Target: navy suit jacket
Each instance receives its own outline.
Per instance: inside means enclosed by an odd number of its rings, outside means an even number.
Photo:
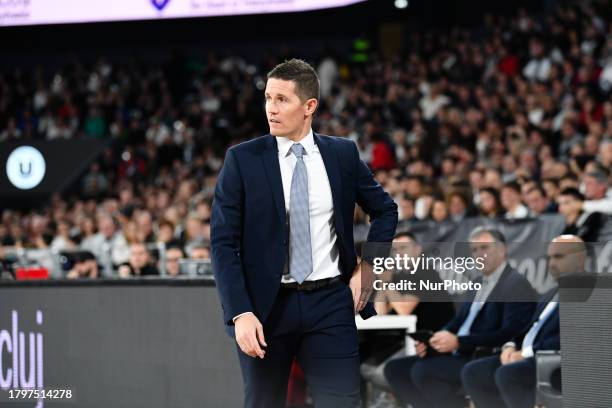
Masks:
[[[471,326],[469,335],[459,337],[459,353],[469,355],[479,346],[490,347],[496,347],[500,346],[526,330],[535,308],[536,293],[526,279],[511,267],[507,265],[495,287],[475,319]],[[464,303],[451,321],[443,328],[456,334],[468,315],[472,301],[464,302]],[[524,301],[531,299],[531,303]]]
[[[559,308],[558,305],[539,330],[535,338],[532,346],[534,353],[539,350],[560,350],[560,331]],[[517,349],[521,349],[523,339],[527,332],[538,319],[540,315],[549,302],[558,291],[554,289],[543,295],[538,304],[526,331],[520,336],[516,338]]]
[[[223,167],[219,174],[212,206],[211,228],[212,265],[228,334],[233,337],[233,317],[245,312],[252,312],[264,323],[271,309],[278,292],[285,262],[289,240],[288,220],[286,214],[276,138],[270,134],[231,147],[227,152]],[[360,160],[356,145],[349,139],[321,135],[314,133],[314,138],[323,160],[331,188],[341,276],[344,281],[348,282],[356,266],[356,257],[353,235],[353,220],[355,204],[359,205],[370,216],[371,224],[367,240],[371,242],[392,242],[398,220],[397,205],[376,181],[366,164]],[[360,313],[364,319],[376,314],[371,302]]]

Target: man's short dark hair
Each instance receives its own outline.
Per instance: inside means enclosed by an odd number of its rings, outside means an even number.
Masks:
[[[294,58],[277,65],[267,74],[267,79],[274,78],[289,81],[293,81],[295,84],[296,93],[301,100],[305,101],[312,98],[319,100],[319,93],[320,83],[316,72],[312,66],[303,60]]]
[[[559,196],[570,196],[580,201],[584,201],[585,199],[584,195],[577,189],[572,187],[570,187],[563,189],[559,194]]]
[[[418,242],[415,236],[412,232],[408,231],[400,231],[402,232],[399,232],[395,235],[394,239],[403,238],[403,237],[407,238],[416,243],[418,243]]]
[[[527,192],[529,194],[533,192],[534,191],[538,191],[542,197],[547,198],[548,198],[547,194],[545,190],[541,184],[535,184],[534,186],[530,188]]]
[[[518,182],[514,181],[510,181],[505,183],[502,188],[505,189],[511,189],[520,194],[521,192],[520,184]]]
[[[501,244],[505,245],[506,241],[505,237],[501,231],[493,227],[485,226],[479,226],[472,230],[469,236],[469,241],[473,241],[476,238],[482,235],[487,234],[491,235],[495,242],[501,243]]]
[[[481,193],[485,192],[490,194],[494,197],[495,201],[499,203],[499,191],[496,189],[492,187],[484,187],[479,190],[480,194]]]
[[[425,180],[423,176],[422,175],[410,174],[405,177],[406,182],[407,181],[412,181],[410,180],[418,181],[422,186],[425,182]]]
[[[570,172],[568,173],[567,173],[560,178],[557,184],[562,181],[568,180],[576,182],[578,181],[578,178],[574,173]]]
[[[183,248],[181,246],[178,242],[171,242],[173,243],[169,243],[166,247],[166,252],[167,252],[171,250],[179,250],[184,254]]]

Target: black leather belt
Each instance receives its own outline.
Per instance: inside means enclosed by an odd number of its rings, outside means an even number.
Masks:
[[[312,281],[305,281],[300,284],[296,282],[281,283],[281,289],[292,289],[300,291],[309,291],[329,286],[333,284],[341,281],[340,275],[335,277],[323,279]]]

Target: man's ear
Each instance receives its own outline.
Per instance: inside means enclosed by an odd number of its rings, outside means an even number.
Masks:
[[[313,116],[315,112],[318,107],[318,100],[315,98],[311,98],[306,101],[306,112],[307,116]]]

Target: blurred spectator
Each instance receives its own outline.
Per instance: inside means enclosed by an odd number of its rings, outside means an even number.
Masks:
[[[579,187],[579,183],[578,179],[575,175],[570,173],[562,177],[559,181],[558,186],[560,190],[562,190],[566,188],[574,188],[578,189]]]
[[[425,94],[420,101],[419,105],[423,113],[423,117],[427,120],[431,120],[435,117],[439,110],[450,103],[450,98],[443,94],[442,90],[440,85],[436,83],[429,85],[425,85],[424,94]]]
[[[93,198],[98,197],[107,192],[109,187],[109,183],[106,175],[100,172],[100,167],[98,163],[92,163],[89,170],[89,173],[86,174],[83,180],[82,187],[82,192],[85,197],[91,197]]]
[[[429,218],[436,222],[441,223],[449,219],[449,212],[445,201],[438,199],[433,201],[431,208]]]
[[[505,211],[504,217],[507,219],[519,219],[526,218],[529,214],[528,208],[524,206],[521,201],[520,187],[517,182],[509,182],[503,185],[501,192],[501,201],[503,208]]]
[[[585,201],[583,203],[583,210],[587,212],[601,212],[609,215],[612,214],[612,190],[608,188],[609,182],[609,173],[607,169],[599,168],[594,171],[585,174],[583,181]]]
[[[162,243],[168,246],[172,243],[177,242],[174,237],[174,226],[169,220],[162,219],[158,224],[157,242]]]
[[[527,78],[533,81],[546,81],[549,79],[552,65],[551,61],[546,54],[544,45],[541,40],[535,38],[530,41],[529,50],[531,58],[523,69],[523,75]]]
[[[107,214],[101,214],[98,219],[98,232],[91,241],[89,248],[82,248],[91,250],[102,265],[104,275],[108,276],[112,276],[114,271],[115,266],[127,262],[130,256],[130,249],[123,233],[117,230],[117,226],[113,217]]]
[[[612,139],[607,139],[602,142],[599,146],[599,150],[598,155],[599,162],[603,168],[608,169],[612,169]]]
[[[566,188],[560,192],[558,199],[559,211],[565,218],[566,225],[563,231],[563,234],[575,235],[581,238],[583,241],[588,243],[597,242],[599,231],[602,221],[602,217],[600,213],[588,213],[582,211],[584,201],[584,197],[576,188]]]
[[[16,123],[14,118],[10,118],[7,123],[5,129],[0,132],[0,142],[20,139],[22,135],[20,130],[16,127]]]
[[[373,171],[380,170],[388,170],[394,168],[396,164],[394,155],[390,145],[384,137],[380,135],[373,135],[372,140],[372,158],[370,162],[370,166]]]
[[[331,56],[327,56],[322,60],[317,69],[317,73],[320,81],[320,96],[324,99],[330,96],[333,86],[339,74],[338,66],[335,60]]]
[[[137,226],[139,233],[143,240],[147,243],[151,243],[156,242],[156,238],[153,229],[153,221],[151,215],[148,211],[140,211],[137,216]]]
[[[51,243],[50,249],[57,252],[65,250],[75,249],[77,246],[74,240],[71,236],[71,226],[67,221],[63,220],[57,223],[57,234]]]
[[[416,220],[415,213],[415,200],[407,194],[403,194],[401,199],[399,201],[399,216],[400,224],[402,221],[411,222]]]
[[[119,277],[123,278],[156,275],[160,275],[157,269],[151,262],[151,258],[148,250],[145,244],[136,242],[138,243],[132,243],[129,248],[129,262],[119,265],[118,272]]]
[[[165,256],[165,269],[166,275],[174,277],[180,275],[180,266],[179,262],[184,256],[183,252],[181,248],[176,246],[171,246],[166,249]]]
[[[452,192],[449,197],[449,206],[448,204],[450,218],[457,223],[459,222],[469,215],[469,207],[471,207],[471,204],[469,204],[469,201],[465,196],[458,192]]]
[[[201,260],[206,260],[210,259],[210,247],[209,243],[205,242],[196,242],[189,247],[188,252],[190,259]]]
[[[185,229],[182,235],[183,246],[186,248],[190,245],[203,239],[206,239],[204,225],[200,218],[194,214],[190,214],[185,223]]]
[[[500,199],[498,191],[495,188],[487,187],[480,190],[479,195],[480,198],[479,207],[480,214],[486,217],[492,218],[496,218],[502,216],[502,208]]]
[[[88,251],[93,252],[93,248],[95,247],[96,236],[95,238],[96,231],[96,227],[94,218],[90,216],[84,216],[81,220],[79,225],[80,241],[80,248]]]
[[[72,269],[67,273],[66,278],[71,279],[83,279],[87,278],[91,279],[95,279],[100,277],[99,273],[99,269],[97,261],[95,257],[91,252],[87,251],[83,251],[75,254],[74,265]]]
[[[538,184],[536,184],[527,190],[526,195],[526,200],[525,200],[530,211],[533,216],[537,216],[541,214],[548,213],[553,213],[557,212],[557,206],[547,197],[546,192],[542,186]]]

